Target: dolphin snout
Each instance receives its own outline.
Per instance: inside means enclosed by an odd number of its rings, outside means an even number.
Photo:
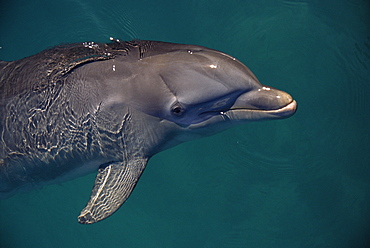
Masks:
[[[293,98],[287,93],[283,91],[278,90],[274,88],[264,86],[260,88],[246,93],[245,93],[238,97],[232,109],[243,109],[266,110],[275,110],[280,109],[288,105],[293,102]]]

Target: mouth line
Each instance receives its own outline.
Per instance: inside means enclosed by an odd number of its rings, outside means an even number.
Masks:
[[[249,112],[261,112],[275,114],[273,113],[279,114],[277,113],[291,112],[295,112],[297,107],[297,104],[295,100],[292,100],[291,102],[284,106],[280,108],[276,109],[267,109],[269,110],[264,109],[260,109],[244,108],[232,108],[224,112],[221,111],[219,112],[221,115],[230,112],[236,112],[240,111]]]
[[[276,109],[268,109],[239,108],[232,108],[224,111],[220,110],[207,111],[202,113],[201,115],[212,114],[210,115],[229,117],[230,114],[237,113],[245,113],[249,112],[252,113],[256,113],[258,112],[266,114],[275,115],[287,113],[287,114],[296,112],[297,104],[295,100],[292,100],[291,102],[284,106],[280,108]]]
[[[188,127],[190,129],[202,128],[208,125],[217,123],[221,121],[231,122],[229,121],[254,121],[272,119],[282,119],[287,118],[291,116],[295,113],[297,108],[297,104],[295,100],[292,100],[290,103],[281,108],[273,110],[252,109],[240,108],[231,109],[224,111],[210,111],[204,113],[212,114],[213,116],[199,123],[193,124]]]

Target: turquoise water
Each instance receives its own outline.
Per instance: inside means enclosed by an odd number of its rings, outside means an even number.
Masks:
[[[89,41],[108,42],[110,36],[128,40],[136,38],[202,45],[228,53],[245,63],[263,83],[290,92],[299,104],[298,112],[288,120],[260,122],[234,128],[215,136],[186,143],[161,153],[152,158],[132,195],[119,211],[105,221],[89,226],[77,224],[77,216],[89,198],[95,175],[90,175],[65,183],[18,195],[0,202],[0,248],[43,247],[185,247],[252,247],[370,247],[370,158],[369,135],[370,117],[369,113],[370,45],[370,4],[368,0],[285,1],[281,0],[250,1],[106,1],[71,0],[63,1],[19,1],[0,2],[0,60],[15,60],[38,52],[46,48],[63,43]]]

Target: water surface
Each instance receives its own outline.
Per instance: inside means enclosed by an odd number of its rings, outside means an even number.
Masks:
[[[0,2],[0,60],[13,60],[22,58],[58,44],[83,41],[109,42],[109,36],[128,40],[136,38],[202,45],[228,53],[245,63],[263,83],[290,92],[299,104],[298,112],[291,118],[285,120],[254,123],[234,128],[218,135],[183,144],[153,157],[131,197],[118,212],[105,221],[89,226],[77,224],[77,216],[88,200],[94,180],[94,174],[65,183],[18,195],[0,202],[0,248],[37,247],[185,247],[252,247],[368,247],[370,234],[370,162],[369,136],[370,116],[369,112],[370,46],[370,2],[365,0],[342,1],[285,1],[281,0],[249,1],[131,1],[110,0],[106,1],[71,0],[63,1],[16,1]]]

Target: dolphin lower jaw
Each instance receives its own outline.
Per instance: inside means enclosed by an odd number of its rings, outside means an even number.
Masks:
[[[298,105],[291,95],[283,91],[270,87],[266,86],[262,86],[261,88],[250,91],[243,94],[238,97],[233,105],[229,110],[222,114],[226,116],[229,120],[242,121],[244,120],[249,121],[255,121],[267,119],[275,119],[286,118],[294,114]]]
[[[293,100],[285,106],[277,109],[270,109],[266,110],[262,109],[238,108],[232,108],[224,112],[220,112],[212,117],[202,122],[190,125],[187,129],[193,130],[211,126],[215,125],[218,133],[219,129],[226,129],[234,125],[234,122],[247,122],[264,120],[275,119],[280,119],[287,118],[291,116],[295,113],[297,108],[297,104],[295,100]]]
[[[278,119],[287,118],[291,116],[295,113],[297,108],[297,104],[295,100],[292,100],[290,103],[283,107],[278,109],[267,110],[261,109],[251,109],[241,108],[231,109],[222,114],[228,118],[228,119],[236,121],[255,121],[269,119]]]

